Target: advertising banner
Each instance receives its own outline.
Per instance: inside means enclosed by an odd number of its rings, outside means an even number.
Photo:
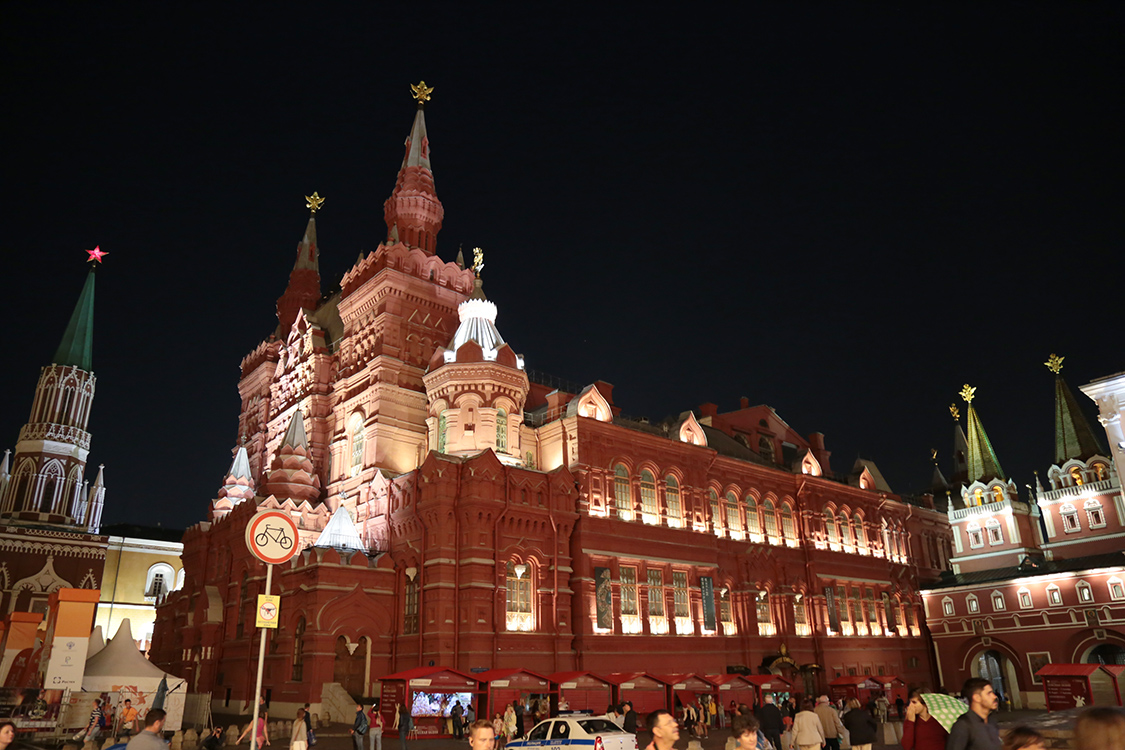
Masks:
[[[612,594],[611,569],[604,567],[594,567],[595,581],[596,618],[598,629],[613,630]]]
[[[708,576],[701,576],[700,579],[704,624],[704,629],[713,632],[717,630],[715,607],[715,601],[712,578]]]
[[[823,590],[826,599],[829,621],[829,625],[832,630],[837,633],[841,632],[838,609],[837,608],[834,588],[830,586],[825,586]]]

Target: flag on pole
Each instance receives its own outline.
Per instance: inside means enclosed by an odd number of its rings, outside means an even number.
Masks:
[[[969,708],[962,700],[948,695],[932,693],[924,693],[921,697],[931,715],[944,727],[946,731],[950,732],[955,721],[962,715],[968,712]]]

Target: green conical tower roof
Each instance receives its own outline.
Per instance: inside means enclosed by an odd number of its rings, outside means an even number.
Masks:
[[[53,358],[54,364],[73,366],[92,373],[92,341],[95,273],[93,268],[91,268],[60,344]]]
[[[960,394],[968,405],[967,426],[968,449],[967,453],[968,479],[971,482],[979,480],[987,482],[993,479],[1007,479],[1000,465],[996,454],[984,429],[983,424],[972,405],[975,389],[966,384]]]
[[[1073,393],[1061,375],[1063,358],[1053,354],[1045,365],[1056,374],[1055,393],[1055,463],[1060,466],[1068,460],[1074,458],[1085,460],[1094,455],[1105,455],[1097,438],[1097,434],[1092,430]]]

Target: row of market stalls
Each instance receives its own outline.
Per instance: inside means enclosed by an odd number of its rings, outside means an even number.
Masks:
[[[833,701],[840,699],[848,700],[854,698],[864,705],[881,695],[885,696],[890,704],[894,705],[897,698],[902,698],[903,702],[907,702],[908,695],[906,683],[896,675],[879,675],[875,676],[867,675],[837,677],[829,682],[830,697]]]
[[[731,704],[759,705],[764,694],[775,694],[780,700],[792,690],[791,683],[776,675],[742,675],[654,674],[638,672],[601,674],[585,671],[561,672],[545,675],[524,669],[494,669],[469,675],[449,667],[422,667],[382,677],[380,709],[390,733],[397,734],[399,705],[410,705],[415,732],[420,736],[444,736],[448,734],[448,716],[458,702],[463,708],[471,704],[478,718],[501,716],[514,701],[531,708],[525,715],[525,728],[529,729],[537,718],[557,715],[560,711],[605,714],[610,706],[627,702],[631,703],[640,723],[648,713],[660,709],[675,710],[684,705],[715,702],[717,710],[729,710]]]

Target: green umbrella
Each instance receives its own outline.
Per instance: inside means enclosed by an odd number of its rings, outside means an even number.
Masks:
[[[969,708],[962,700],[948,695],[932,693],[924,693],[921,697],[931,715],[944,727],[946,731],[950,732],[955,721],[962,715],[968,712]]]

